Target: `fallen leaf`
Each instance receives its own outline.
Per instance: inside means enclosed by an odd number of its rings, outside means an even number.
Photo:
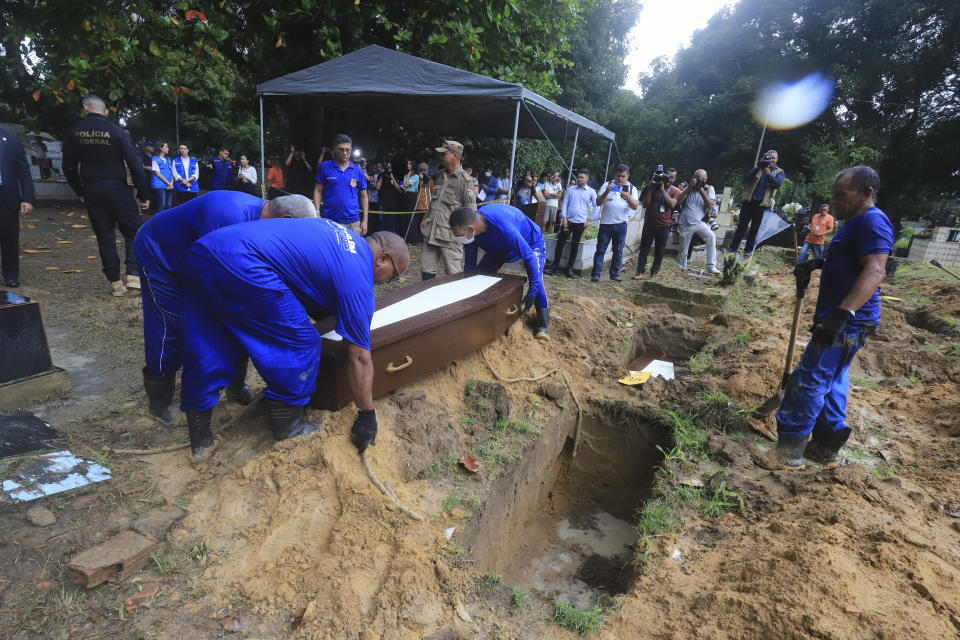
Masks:
[[[846,606],[844,610],[847,614],[858,615],[864,613],[854,605],[851,604]]]
[[[46,269],[44,270],[59,271],[59,268],[54,266],[49,266],[44,268]]]
[[[307,607],[302,607],[294,612],[293,617],[290,624],[290,629],[295,630],[301,626],[303,622],[303,617]]]
[[[37,587],[38,590],[48,589],[56,585],[56,581],[49,580],[48,581],[44,581],[38,584]]]
[[[45,250],[31,249],[24,249],[24,253],[33,254],[47,253],[51,253],[50,249]]]
[[[84,271],[81,269],[72,269],[68,270],[63,270],[62,273],[81,273]]]
[[[462,454],[459,459],[459,463],[465,468],[472,473],[477,473],[482,469],[482,465],[473,457],[467,454]]]
[[[86,256],[87,259],[95,259],[98,257],[96,256],[92,255],[90,256]]]
[[[64,240],[58,240],[57,243],[60,244],[72,244],[72,241]]]
[[[78,229],[87,228],[87,225],[79,224],[75,224],[71,226]]]
[[[28,223],[27,228],[31,229],[35,228],[35,225],[33,224],[29,224]]]
[[[221,619],[221,625],[225,631],[236,632],[241,631],[247,622],[246,618],[235,613],[236,614],[230,614]]]
[[[72,217],[76,215],[75,214],[74,212],[70,212],[66,214],[68,217]]]
[[[33,248],[37,250],[50,250],[50,247],[46,246],[37,246]]]
[[[124,602],[124,607],[126,611],[132,611],[141,607],[148,607],[152,604],[160,589],[160,583],[144,583],[140,591],[126,598]]]

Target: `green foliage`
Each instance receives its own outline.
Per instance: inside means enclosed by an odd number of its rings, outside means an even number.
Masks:
[[[721,481],[711,498],[701,505],[700,512],[705,516],[711,518],[715,518],[726,513],[733,512],[742,513],[745,508],[743,496],[739,493],[726,489],[726,481]]]
[[[560,599],[554,599],[554,614],[553,619],[556,624],[578,634],[582,639],[591,636],[599,631],[609,613],[598,603],[590,610],[579,609]]]
[[[714,354],[710,352],[700,352],[690,357],[686,363],[691,373],[697,374],[710,371],[713,367]]]
[[[706,445],[709,435],[707,430],[696,425],[692,416],[688,413],[675,408],[669,409],[659,407],[654,410],[652,418],[657,422],[670,430],[673,440],[674,446],[669,452],[665,451],[658,445],[658,449],[664,453],[666,459],[706,459],[707,455]]]
[[[517,609],[522,608],[525,603],[528,596],[527,592],[521,589],[517,588],[512,588],[511,598],[512,606]]]
[[[911,238],[919,232],[911,227],[903,227],[899,233],[896,241],[893,245],[895,249],[905,249],[909,246]]]
[[[861,378],[853,376],[850,379],[850,383],[856,386],[861,388],[870,390],[874,390],[879,388],[879,383]]]
[[[638,511],[638,518],[635,528],[639,537],[643,539],[659,535],[665,532],[673,531],[683,525],[683,521],[665,500],[654,499],[646,502]]]
[[[881,462],[871,468],[870,473],[876,477],[882,479],[886,479],[894,477],[895,473],[895,470],[892,464],[888,462]]]
[[[479,585],[484,588],[491,588],[496,586],[500,584],[501,580],[500,575],[495,572],[485,572],[481,577],[479,581]]]
[[[833,180],[838,172],[848,167],[860,164],[878,166],[882,156],[881,152],[866,146],[853,144],[841,136],[825,134],[817,138],[808,139],[804,147],[804,158],[808,170],[810,194],[819,202],[829,201]]]

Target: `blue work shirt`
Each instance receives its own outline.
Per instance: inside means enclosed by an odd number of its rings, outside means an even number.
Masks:
[[[768,187],[780,188],[785,180],[785,172],[780,171],[774,176],[774,172],[780,168],[776,165],[770,165],[771,174],[767,175],[762,175],[751,196],[751,200],[756,201],[763,201]],[[747,175],[748,179],[753,179],[756,175],[756,171],[763,171],[758,167],[754,167]]]
[[[159,268],[176,275],[181,274],[189,250],[192,244],[208,233],[222,227],[258,220],[265,200],[242,192],[225,190],[212,192],[188,201],[181,205],[163,211],[153,216],[140,226],[134,241],[138,258],[155,269]]]
[[[227,189],[233,184],[233,166],[231,160],[221,160],[218,156],[211,161],[213,167],[210,184],[210,189]]]
[[[823,321],[832,310],[836,309],[852,288],[855,281],[862,271],[861,258],[872,254],[891,253],[894,240],[894,229],[886,215],[878,207],[872,207],[868,211],[845,222],[836,233],[827,250],[821,277],[821,282],[814,319],[814,323]],[[880,324],[880,306],[879,287],[846,325],[855,328]]]
[[[323,186],[323,191],[322,195],[323,203],[322,217],[331,219],[342,224],[348,224],[360,220],[358,195],[360,190],[367,190],[367,183],[362,169],[351,161],[347,168],[342,171],[334,160],[327,160],[320,164],[315,181]]]
[[[354,345],[370,350],[370,326],[375,307],[372,252],[364,238],[329,219],[316,219],[274,219],[261,221],[254,225],[236,225],[212,232],[198,240],[194,247],[202,247],[236,277],[256,287],[278,290],[290,289],[311,316],[324,315],[337,315],[336,332]]]
[[[502,264],[523,260],[525,265],[529,282],[528,296],[536,298],[544,288],[540,266],[534,253],[534,248],[543,246],[543,235],[540,228],[518,208],[504,203],[493,203],[482,206],[478,211],[483,217],[487,227],[485,232],[475,236],[475,241],[465,246],[465,271],[476,270],[478,249],[483,249],[486,255],[495,256],[498,261],[502,259]]]

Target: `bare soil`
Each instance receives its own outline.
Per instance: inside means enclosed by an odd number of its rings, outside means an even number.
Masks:
[[[141,383],[141,320],[138,298],[110,299],[83,209],[66,205],[35,210],[24,226],[24,253],[21,292],[41,302],[55,363],[71,372],[72,395],[31,408],[61,433],[69,449],[110,466],[114,479],[85,490],[38,501],[56,515],[56,524],[39,528],[26,520],[27,505],[0,504],[0,636],[11,638],[299,638],[333,639],[576,638],[555,622],[552,598],[581,590],[605,620],[596,638],[956,638],[960,633],[960,437],[960,343],[960,283],[932,266],[904,265],[884,288],[883,323],[852,366],[848,424],[855,429],[840,468],[771,473],[753,465],[751,447],[768,447],[774,419],[751,420],[746,412],[775,392],[783,367],[794,295],[787,251],[760,249],[751,278],[730,289],[676,270],[669,256],[659,279],[666,288],[718,298],[682,314],[675,300],[652,298],[643,281],[603,282],[547,277],[553,319],[551,343],[534,342],[529,318],[484,351],[501,377],[534,377],[559,369],[539,382],[500,383],[478,352],[376,401],[381,433],[369,456],[373,468],[405,504],[427,516],[421,523],[408,518],[371,485],[348,438],[353,409],[312,415],[324,428],[310,437],[275,444],[257,410],[230,428],[208,461],[194,469],[184,450],[149,456],[103,456],[101,447],[162,447],[187,441],[185,425],[165,427],[148,418]],[[162,585],[152,607],[124,612],[123,599],[139,590],[133,581],[83,591],[65,566],[71,556],[121,530],[168,517],[173,521],[156,530],[165,546],[133,580]],[[628,388],[616,382],[635,358],[650,355],[676,362],[678,378]],[[653,499],[669,506],[672,526],[622,549],[615,536],[637,520]],[[672,451],[679,439],[669,416],[686,416],[705,433],[698,450]],[[798,342],[806,343],[818,282],[813,278]],[[473,475],[455,463],[462,452],[478,457],[485,469]],[[563,382],[568,380],[585,411],[584,429],[577,438],[576,403]],[[214,420],[221,425],[242,408],[224,400]],[[719,494],[731,505],[710,513],[703,505]],[[548,573],[564,553],[576,569]],[[413,281],[419,270],[416,258],[399,285]],[[700,502],[680,499],[696,489]],[[551,591],[553,579],[570,583]]]

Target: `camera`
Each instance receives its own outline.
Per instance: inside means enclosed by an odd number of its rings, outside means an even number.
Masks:
[[[757,162],[757,166],[762,169],[767,167],[773,164],[773,158],[769,153],[765,153]]]
[[[658,165],[651,178],[651,182],[655,183],[659,182],[665,184],[669,182],[671,177],[670,174],[666,173],[662,164]]]

